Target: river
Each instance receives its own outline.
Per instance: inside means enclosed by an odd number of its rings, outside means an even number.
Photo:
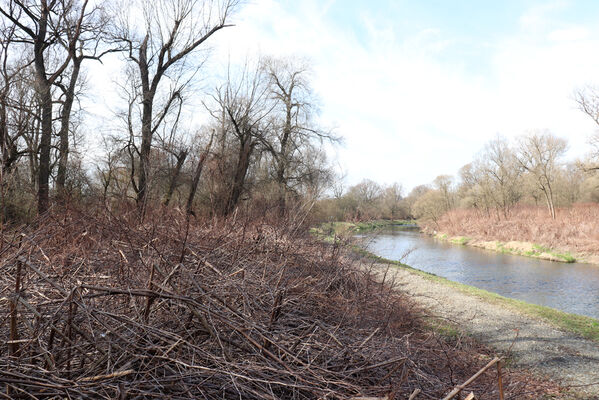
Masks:
[[[363,246],[372,253],[388,259],[401,261],[413,267],[454,281],[473,286],[508,297],[561,310],[566,312],[599,318],[599,266],[579,263],[567,264],[501,253],[443,242],[420,233],[417,229],[395,228],[373,233],[357,235],[363,242]]]

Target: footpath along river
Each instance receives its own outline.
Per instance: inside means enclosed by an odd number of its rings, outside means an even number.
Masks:
[[[363,240],[363,246],[372,253],[388,259],[401,261],[417,269],[438,275],[453,281],[473,286],[508,297],[580,315],[599,318],[599,266],[588,264],[571,264],[548,261],[496,252],[442,242],[420,233],[417,229],[395,228],[357,236]]]

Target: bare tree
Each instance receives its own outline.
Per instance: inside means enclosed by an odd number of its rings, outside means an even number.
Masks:
[[[454,204],[452,187],[453,185],[453,177],[450,175],[441,175],[437,176],[433,182],[433,186],[441,193],[444,201],[443,212],[446,212],[452,209]]]
[[[200,48],[214,33],[228,26],[227,21],[238,4],[237,0],[158,0],[154,1],[136,1],[128,12],[144,14],[144,23],[142,27],[133,27],[129,14],[121,15],[120,26],[116,39],[125,43],[127,50],[127,59],[135,65],[139,80],[139,96],[142,105],[141,118],[141,145],[139,149],[139,162],[136,188],[138,204],[143,206],[146,202],[151,149],[154,134],[197,70],[198,65],[190,67],[186,61],[190,55]],[[162,105],[157,107],[157,95],[166,80],[170,85],[168,92]]]
[[[390,186],[384,189],[383,194],[383,202],[385,206],[388,210],[390,216],[392,220],[395,220],[402,211],[403,189],[402,185],[398,183],[395,183]]]
[[[216,108],[209,108],[210,113],[218,122],[222,129],[222,134],[230,135],[233,139],[236,156],[231,180],[222,213],[226,215],[231,213],[237,206],[242,194],[245,189],[246,179],[252,157],[256,149],[262,146],[267,142],[266,138],[272,127],[272,122],[269,117],[273,107],[268,98],[268,87],[265,83],[264,76],[260,68],[252,69],[246,64],[240,74],[234,77],[230,72],[226,84],[217,88],[212,96]]]
[[[371,218],[378,212],[378,204],[383,192],[382,187],[374,181],[369,179],[365,179],[357,184],[349,188],[346,196],[353,204],[354,217],[358,219]]]
[[[412,207],[412,211],[415,217],[424,221],[432,221],[438,229],[440,229],[438,222],[441,216],[446,212],[442,210],[446,207],[446,201],[445,196],[441,190],[436,189],[427,191],[419,197],[417,198]]]
[[[208,156],[210,152],[215,134],[213,130],[208,144],[201,150],[197,165],[194,172],[190,189],[186,204],[186,210],[187,214],[193,214],[193,203],[199,183],[202,173],[205,161]]]
[[[599,126],[599,88],[592,86],[587,86],[587,87],[575,93],[575,100],[579,107],[579,109],[589,116]],[[589,143],[592,149],[591,156],[591,161],[583,164],[582,167],[587,171],[599,171],[599,133],[596,133],[589,138]]]
[[[541,190],[545,198],[548,209],[553,219],[556,218],[554,185],[558,175],[559,169],[559,161],[565,153],[567,149],[567,140],[559,138],[547,131],[537,131],[528,134],[519,138],[519,144],[517,156],[518,163],[523,170],[530,173],[539,189]]]
[[[460,202],[460,206],[467,207],[471,207],[477,210],[485,210],[488,214],[489,206],[488,202],[484,195],[485,191],[483,189],[485,186],[486,181],[480,171],[480,163],[478,160],[462,166],[459,170],[458,174],[460,181],[457,191],[457,195]]]
[[[265,58],[262,62],[268,80],[270,95],[274,102],[275,112],[275,126],[272,135],[267,143],[267,148],[274,160],[274,169],[275,181],[278,186],[278,204],[280,214],[284,212],[286,195],[291,185],[300,183],[305,175],[302,171],[307,156],[301,152],[310,148],[310,144],[316,140],[320,142],[327,141],[334,142],[339,140],[331,132],[323,129],[315,122],[314,117],[317,111],[316,106],[316,98],[309,84],[309,67],[307,61],[293,61],[289,59],[278,59],[272,58]]]
[[[478,161],[482,174],[486,176],[493,185],[492,193],[495,205],[501,209],[504,217],[506,218],[510,209],[520,198],[519,183],[519,179],[521,172],[515,155],[505,137],[498,136],[489,142],[488,142],[480,156]]]
[[[67,170],[69,151],[69,134],[71,130],[71,121],[73,105],[77,96],[77,90],[80,85],[81,66],[85,60],[94,60],[99,61],[108,53],[120,51],[119,46],[111,47],[107,46],[110,19],[104,8],[101,2],[85,13],[85,18],[81,22],[77,37],[73,37],[73,33],[69,30],[65,31],[67,36],[58,38],[65,51],[69,53],[72,62],[68,72],[67,84],[63,84],[61,79],[54,83],[60,89],[60,106],[59,113],[60,127],[58,133],[59,141],[58,150],[58,165],[56,177],[56,188],[60,197],[65,196],[65,185],[67,177]]]
[[[184,164],[187,159],[190,152],[190,146],[186,142],[188,135],[180,135],[180,123],[184,101],[180,94],[177,99],[177,105],[170,107],[175,109],[170,122],[165,118],[161,129],[156,132],[156,137],[157,147],[167,155],[167,171],[168,187],[163,201],[163,205],[168,206],[176,189],[179,185],[180,178]]]
[[[31,71],[29,61],[22,55],[23,47],[15,45],[14,40],[17,27],[12,22],[2,19],[0,30],[0,74],[2,81],[0,91],[0,148],[1,160],[0,171],[3,177],[12,170],[19,158],[28,152],[18,147],[20,140],[30,128],[35,108],[35,101],[31,85],[31,81],[28,77]]]

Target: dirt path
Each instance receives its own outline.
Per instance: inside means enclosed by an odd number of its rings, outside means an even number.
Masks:
[[[519,365],[549,377],[567,386],[577,386],[576,391],[581,393],[582,399],[599,399],[599,343],[588,340],[560,330],[545,322],[519,312],[515,309],[489,302],[474,295],[466,294],[444,284],[432,281],[401,268],[390,267],[387,280],[394,273],[396,285],[413,297],[415,301],[430,311],[433,315],[453,321],[465,332],[471,334],[482,342],[505,354],[509,351],[509,356]],[[388,267],[382,264],[377,266],[381,272]]]

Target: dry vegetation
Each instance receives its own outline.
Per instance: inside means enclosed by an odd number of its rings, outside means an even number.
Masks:
[[[71,209],[45,215],[35,226],[3,233],[1,249],[2,269],[0,303],[2,322],[0,330],[0,395],[6,398],[203,398],[207,399],[238,398],[270,399],[349,398],[360,395],[388,395],[392,398],[405,398],[416,388],[423,390],[419,398],[438,398],[453,386],[464,381],[488,362],[490,354],[464,337],[446,339],[424,327],[422,315],[404,296],[373,280],[367,268],[358,268],[340,246],[322,244],[281,224],[277,225],[257,218],[189,220],[175,210],[162,209],[147,213],[146,223],[137,223],[137,211],[113,213],[100,208],[83,211]],[[536,380],[523,372],[509,372],[504,376],[507,398],[538,398],[539,394],[558,391],[556,385]],[[480,399],[497,398],[496,374],[490,370],[471,387]]]
[[[505,217],[494,213],[488,214],[472,209],[458,209],[452,210],[442,216],[438,222],[438,226],[429,227],[450,235],[459,235],[484,240],[513,241],[523,241],[535,243],[552,248],[579,253],[599,254],[599,230],[597,230],[597,221],[599,221],[599,204],[576,204],[571,207],[557,208],[556,219],[552,219],[545,208],[528,206],[517,206]]]

